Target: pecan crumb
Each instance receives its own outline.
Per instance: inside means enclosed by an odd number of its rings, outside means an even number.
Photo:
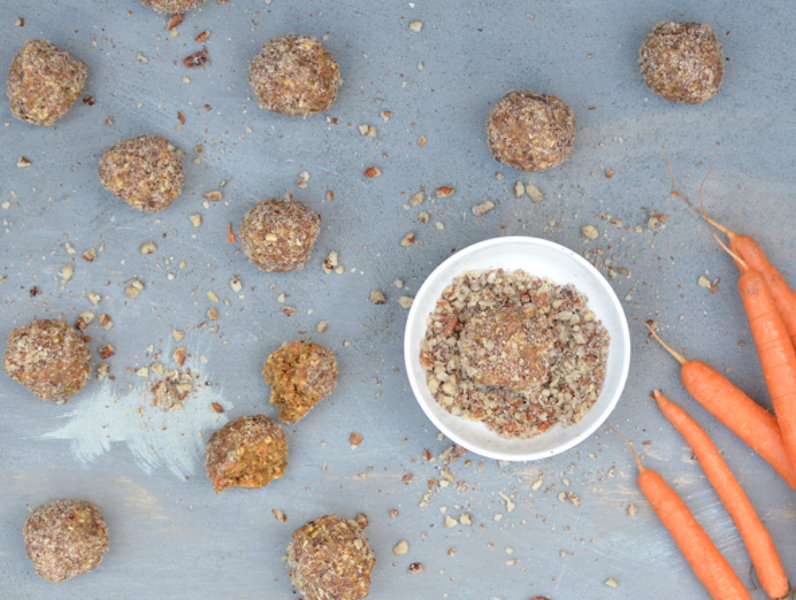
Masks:
[[[361,512],[357,514],[356,520],[360,527],[363,529],[367,527],[369,523],[369,519],[365,513]]]
[[[96,249],[92,248],[88,250],[87,250],[82,254],[82,258],[87,261],[89,262],[93,262],[96,258],[97,254],[96,253]]]
[[[323,333],[327,330],[328,324],[327,320],[322,320],[317,324],[315,328],[318,333]]]
[[[183,18],[181,14],[177,13],[172,14],[167,24],[167,30],[171,30],[178,26],[183,22]]]
[[[222,193],[219,191],[214,191],[203,194],[203,197],[216,202],[219,202],[223,197]]]
[[[479,204],[472,207],[471,212],[477,217],[481,217],[495,208],[495,203],[490,200],[486,200]]]
[[[385,304],[386,300],[384,293],[378,290],[373,290],[370,295],[370,298],[373,303],[377,305],[381,305]]]
[[[396,518],[399,516],[399,512],[398,510],[393,508],[394,509],[390,509],[390,514],[392,518]]]
[[[109,358],[115,354],[115,349],[109,344],[105,344],[98,349],[101,359],[105,359]]]
[[[186,355],[187,351],[185,347],[178,347],[174,352],[172,357],[174,361],[178,366],[182,367],[184,364],[186,359]]]
[[[414,562],[409,565],[408,569],[408,573],[413,574],[419,573],[423,571],[423,569],[422,564],[418,562]]]
[[[208,58],[205,50],[200,50],[189,56],[183,59],[183,63],[187,68],[191,69],[196,68],[210,64],[210,62]]]
[[[223,406],[216,402],[212,402],[211,405],[212,410],[217,413],[220,414],[225,412]]]
[[[93,97],[94,96],[84,96],[82,100],[84,104],[88,105],[89,106],[93,106],[95,105],[95,101]]]
[[[18,159],[17,166],[19,168],[24,168],[28,167],[32,165],[32,163],[30,160],[23,156]]]
[[[365,178],[374,178],[382,176],[382,171],[377,167],[371,165],[364,173]]]
[[[272,512],[277,520],[284,523],[287,519],[287,516],[281,510],[277,509],[272,509]]]
[[[402,539],[393,549],[394,553],[399,556],[407,554],[409,547],[408,542]]]
[[[210,33],[209,31],[205,30],[198,35],[196,36],[195,41],[199,43],[204,43],[207,39],[209,37]]]
[[[441,198],[445,198],[451,196],[455,191],[453,187],[446,186],[442,186],[437,188],[435,192],[435,196]]]
[[[415,242],[415,236],[413,232],[408,232],[403,238],[401,241],[401,246],[405,247],[409,246]]]
[[[355,432],[352,432],[349,437],[349,442],[351,443],[352,447],[352,448],[356,448],[362,442],[364,438],[359,434]]]

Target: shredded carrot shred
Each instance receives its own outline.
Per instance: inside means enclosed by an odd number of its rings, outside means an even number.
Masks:
[[[228,238],[227,242],[232,243],[236,242],[236,239],[234,234],[232,230],[232,222],[228,223]]]

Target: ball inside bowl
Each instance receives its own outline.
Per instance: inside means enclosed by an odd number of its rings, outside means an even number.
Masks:
[[[630,361],[630,341],[627,321],[618,298],[604,277],[586,260],[568,248],[546,240],[527,237],[503,237],[480,242],[459,251],[440,264],[428,277],[416,295],[406,322],[404,345],[404,354],[408,377],[415,396],[422,409],[438,429],[454,442],[480,455],[501,460],[524,461],[544,458],[566,451],[584,440],[601,426],[618,402],[627,378]],[[420,345],[426,334],[426,319],[433,311],[443,291],[458,276],[467,271],[485,272],[492,269],[522,270],[533,276],[548,279],[559,285],[572,284],[588,298],[589,306],[611,336],[603,388],[598,400],[579,422],[565,427],[558,424],[543,434],[530,439],[506,439],[487,429],[484,424],[454,416],[441,408],[427,387],[426,372],[420,364]]]

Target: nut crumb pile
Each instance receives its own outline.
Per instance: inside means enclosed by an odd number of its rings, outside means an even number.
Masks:
[[[657,24],[647,36],[639,49],[639,65],[646,84],[655,93],[670,101],[691,104],[699,104],[711,98],[719,89],[723,74],[723,57],[721,47],[711,27],[707,24],[695,23],[682,23],[665,21]]]
[[[282,477],[287,466],[288,445],[286,436],[281,426],[263,415],[253,415],[240,418],[227,424],[212,435],[206,446],[205,463],[208,477],[212,482],[214,489],[218,494],[229,487],[238,486],[244,488],[262,488],[273,480]]]
[[[331,351],[319,345],[302,341],[294,341],[285,344],[269,356],[263,370],[265,382],[272,387],[270,403],[276,404],[279,410],[279,418],[286,423],[295,423],[305,416],[310,409],[332,392],[337,383],[338,369],[336,359]]]
[[[320,231],[321,217],[302,203],[292,199],[279,200],[275,199],[264,199],[253,206],[244,216],[239,229],[239,240],[247,258],[260,269],[267,272],[279,272],[303,269],[309,259],[311,251]]]
[[[48,503],[34,509],[26,520],[23,530],[26,553],[33,564],[38,575],[56,584],[94,569],[102,560],[108,549],[108,538],[107,527],[101,514],[95,506],[82,500],[67,499]]]
[[[560,165],[568,158],[573,149],[576,125],[574,114],[571,108],[555,96],[526,91],[512,91],[502,98],[489,113],[487,124],[488,143],[493,156],[497,160],[514,168],[528,172],[536,172]]]
[[[344,520],[334,515],[326,515],[302,526],[294,531],[288,549],[288,562],[292,569],[292,582],[306,600],[360,600],[369,594],[371,572],[376,561],[362,527],[355,519]]]
[[[585,297],[571,285],[559,286],[548,280],[536,278],[522,271],[491,270],[485,273],[470,271],[459,276],[445,289],[432,314],[428,317],[426,337],[421,343],[420,362],[426,371],[429,389],[442,408],[456,416],[481,422],[501,436],[511,439],[528,439],[543,433],[558,422],[565,426],[579,421],[595,403],[603,387],[610,339],[608,333],[589,308]]]
[[[13,330],[9,335],[7,347],[3,356],[3,367],[9,376],[26,387],[43,401],[54,401],[59,404],[67,402],[67,398],[77,393],[87,382],[90,374],[91,364],[90,351],[75,329],[65,321],[45,319],[35,321]]]
[[[157,212],[170,206],[172,202],[181,192],[184,179],[184,173],[179,154],[175,147],[164,137],[153,135],[143,135],[136,138],[121,141],[110,148],[102,155],[99,164],[99,178],[104,188],[140,211]]]
[[[260,102],[260,106],[267,110],[290,116],[307,116],[326,110],[336,101],[338,89],[343,81],[340,75],[338,65],[322,44],[313,36],[290,34],[274,38],[268,42],[250,64],[249,80]]]
[[[9,71],[7,92],[13,116],[23,121],[42,126],[52,126],[67,113],[82,92],[87,76],[87,68],[85,64],[75,59],[46,40],[28,40],[16,54]]]

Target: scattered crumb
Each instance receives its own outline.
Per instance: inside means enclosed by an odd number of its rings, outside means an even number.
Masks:
[[[406,555],[409,549],[408,541],[402,540],[392,549],[396,555]]]
[[[613,588],[617,588],[618,586],[617,582],[612,578],[610,578],[605,581],[605,585],[606,585]]]

